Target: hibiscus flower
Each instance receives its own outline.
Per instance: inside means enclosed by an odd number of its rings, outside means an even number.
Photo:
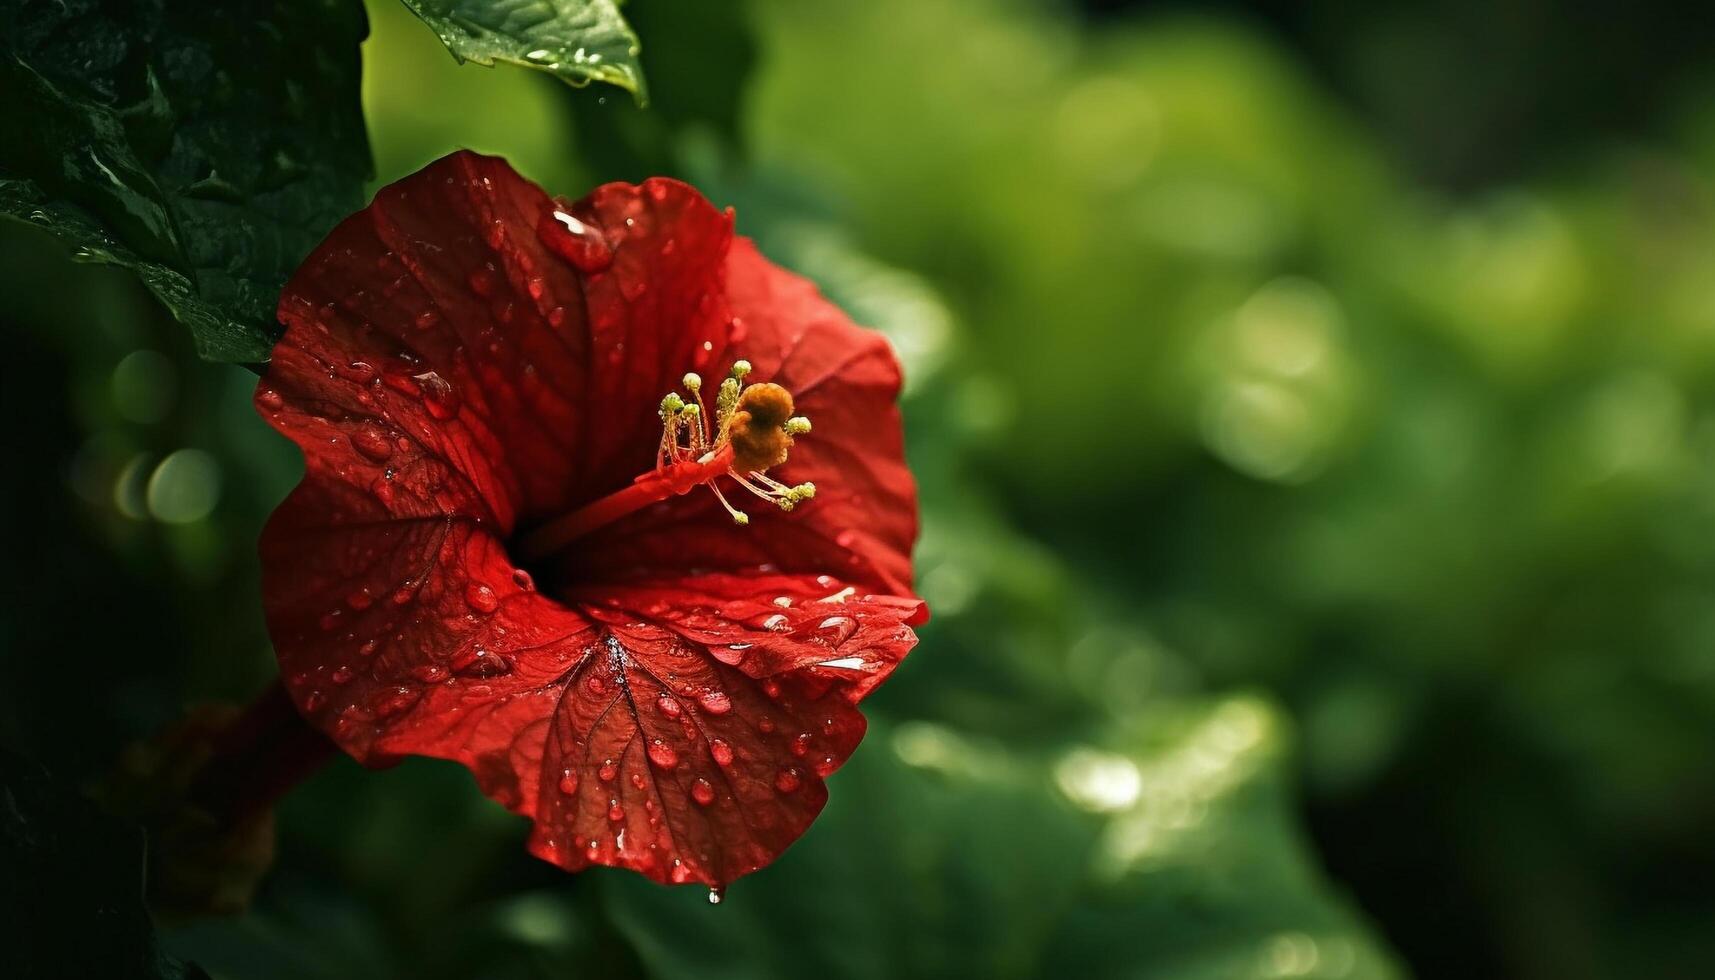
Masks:
[[[866,725],[855,705],[895,669],[928,611],[911,590],[910,548],[918,530],[914,486],[903,459],[898,364],[881,336],[855,326],[806,281],[773,265],[692,187],[667,179],[603,186],[575,205],[550,198],[500,160],[461,151],[383,189],[369,207],[340,224],[295,273],[279,304],[285,331],[255,397],[262,416],[303,450],[306,476],[270,519],[260,542],[265,610],[287,693],[308,721],[362,763],[381,766],[408,754],[454,759],[470,768],[485,794],[534,821],[530,851],[570,871],[597,864],[627,867],[662,882],[701,882],[715,889],[772,861],[809,826],[826,801],[825,779],[856,749]]]

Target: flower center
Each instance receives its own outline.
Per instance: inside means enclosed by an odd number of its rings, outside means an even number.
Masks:
[[[722,475],[785,512],[816,495],[815,485],[808,482],[789,487],[767,475],[766,471],[785,462],[796,437],[812,431],[809,418],[794,415],[793,397],[786,389],[774,383],[744,384],[752,368],[748,361],[738,359],[716,393],[714,417],[710,420],[703,397],[701,376],[691,372],[681,381],[689,396],[673,391],[662,398],[659,411],[662,427],[655,468],[637,477],[632,485],[553,520],[525,534],[518,544],[521,557],[536,558],[557,552],[573,540],[659,500],[707,485],[737,525],[748,525],[749,515],[730,504],[716,482]]]

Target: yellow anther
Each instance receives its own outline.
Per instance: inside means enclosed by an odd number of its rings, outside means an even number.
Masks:
[[[788,512],[793,510],[797,502],[795,497],[789,496],[779,498],[775,501],[780,510]]]
[[[741,359],[734,362],[731,369],[732,376],[737,379],[741,379],[747,376],[752,370],[752,364],[747,360]]]
[[[816,488],[813,482],[805,482],[791,489],[801,499],[814,499],[816,492]]]
[[[783,427],[787,434],[794,436],[802,435],[810,432],[812,428],[810,420],[803,416],[796,416],[786,420]]]
[[[670,393],[664,397],[661,403],[661,410],[664,415],[676,414],[684,408],[684,402],[680,395],[676,393]]]
[[[744,512],[736,510],[733,514],[733,519],[736,525],[743,526],[748,525],[749,521],[749,516]]]
[[[702,381],[699,374],[693,372],[689,372],[684,375],[682,379],[682,385],[692,392],[699,392]]]

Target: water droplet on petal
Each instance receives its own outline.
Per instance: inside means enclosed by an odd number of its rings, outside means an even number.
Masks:
[[[354,678],[354,673],[349,667],[341,666],[333,671],[330,675],[330,679],[337,685],[344,685],[350,682]]]
[[[478,646],[472,648],[467,654],[453,663],[453,671],[462,677],[473,678],[487,678],[507,675],[513,670],[513,663],[506,657]]]
[[[469,284],[473,292],[480,296],[487,297],[492,293],[495,287],[495,275],[493,269],[482,267],[473,271],[469,277]]]
[[[526,591],[532,591],[534,588],[533,578],[529,572],[521,568],[513,569],[512,575],[512,579],[517,586]]]
[[[284,405],[284,401],[279,392],[271,388],[263,387],[258,390],[256,398],[258,403],[270,411],[280,411]]]
[[[710,888],[708,895],[708,902],[712,905],[718,905],[723,901],[725,889],[721,887]]]
[[[699,698],[699,703],[709,714],[720,715],[728,713],[732,708],[731,698],[723,691],[712,689],[703,693]]]
[[[590,695],[599,697],[605,693],[607,688],[606,681],[598,674],[592,673],[586,677],[585,686]]]
[[[659,768],[670,769],[676,766],[678,759],[676,751],[661,739],[657,738],[648,743],[647,754],[651,762]]]
[[[616,823],[624,820],[625,816],[624,810],[617,801],[611,801],[608,816],[609,820]]]
[[[617,777],[618,767],[612,758],[604,760],[598,771],[598,776],[602,782],[611,782]]]
[[[681,716],[683,709],[677,700],[666,694],[661,694],[657,700],[657,709],[665,716],[669,718],[677,718]]]
[[[691,794],[695,802],[703,806],[709,806],[715,799],[715,792],[708,780],[698,777],[693,784]]]
[[[492,613],[499,605],[498,597],[491,588],[483,584],[473,584],[467,589],[466,596],[468,604],[476,611],[485,614]]]
[[[821,621],[818,627],[820,633],[818,638],[833,646],[839,646],[849,639],[856,630],[857,624],[852,618],[844,616],[830,616]]]
[[[384,689],[376,695],[369,707],[378,718],[387,718],[401,713],[413,706],[421,696],[418,692],[408,687],[397,686]]]
[[[564,209],[549,208],[537,225],[538,236],[547,247],[585,274],[592,274],[602,271],[613,263],[613,249],[600,229],[585,223]]]
[[[775,780],[775,787],[780,793],[787,794],[794,792],[801,787],[801,776],[796,768],[787,768],[779,771]]]
[[[450,419],[457,414],[460,406],[460,400],[451,383],[434,371],[414,376],[421,385],[421,394],[425,407],[431,416],[440,420]]]
[[[804,732],[795,737],[791,747],[793,754],[801,758],[806,756],[809,750],[812,737],[809,732]]]
[[[448,671],[440,665],[431,664],[417,667],[412,672],[413,676],[424,683],[436,683],[445,679],[448,675]]]
[[[439,312],[433,309],[429,309],[418,313],[414,319],[414,324],[417,329],[422,330],[426,330],[432,328],[439,320]]]
[[[561,793],[569,796],[575,793],[579,784],[578,774],[575,770],[568,768],[563,770],[561,777],[558,782],[558,788]]]
[[[716,738],[711,740],[710,749],[712,757],[717,764],[723,767],[731,765],[734,760],[734,753],[730,746],[722,739]]]

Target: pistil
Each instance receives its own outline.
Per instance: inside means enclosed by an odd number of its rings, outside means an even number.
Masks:
[[[657,449],[655,468],[637,477],[630,486],[556,518],[524,534],[516,547],[518,557],[528,561],[556,553],[577,539],[652,504],[706,484],[737,525],[749,525],[750,517],[727,500],[715,480],[728,475],[740,486],[786,512],[816,495],[814,483],[787,485],[768,476],[764,470],[784,462],[796,436],[811,432],[810,419],[794,415],[791,394],[776,384],[745,385],[743,379],[753,370],[748,361],[738,360],[719,389],[712,429],[701,394],[702,378],[691,372],[681,380],[690,397],[671,391],[660,402],[662,433]]]

